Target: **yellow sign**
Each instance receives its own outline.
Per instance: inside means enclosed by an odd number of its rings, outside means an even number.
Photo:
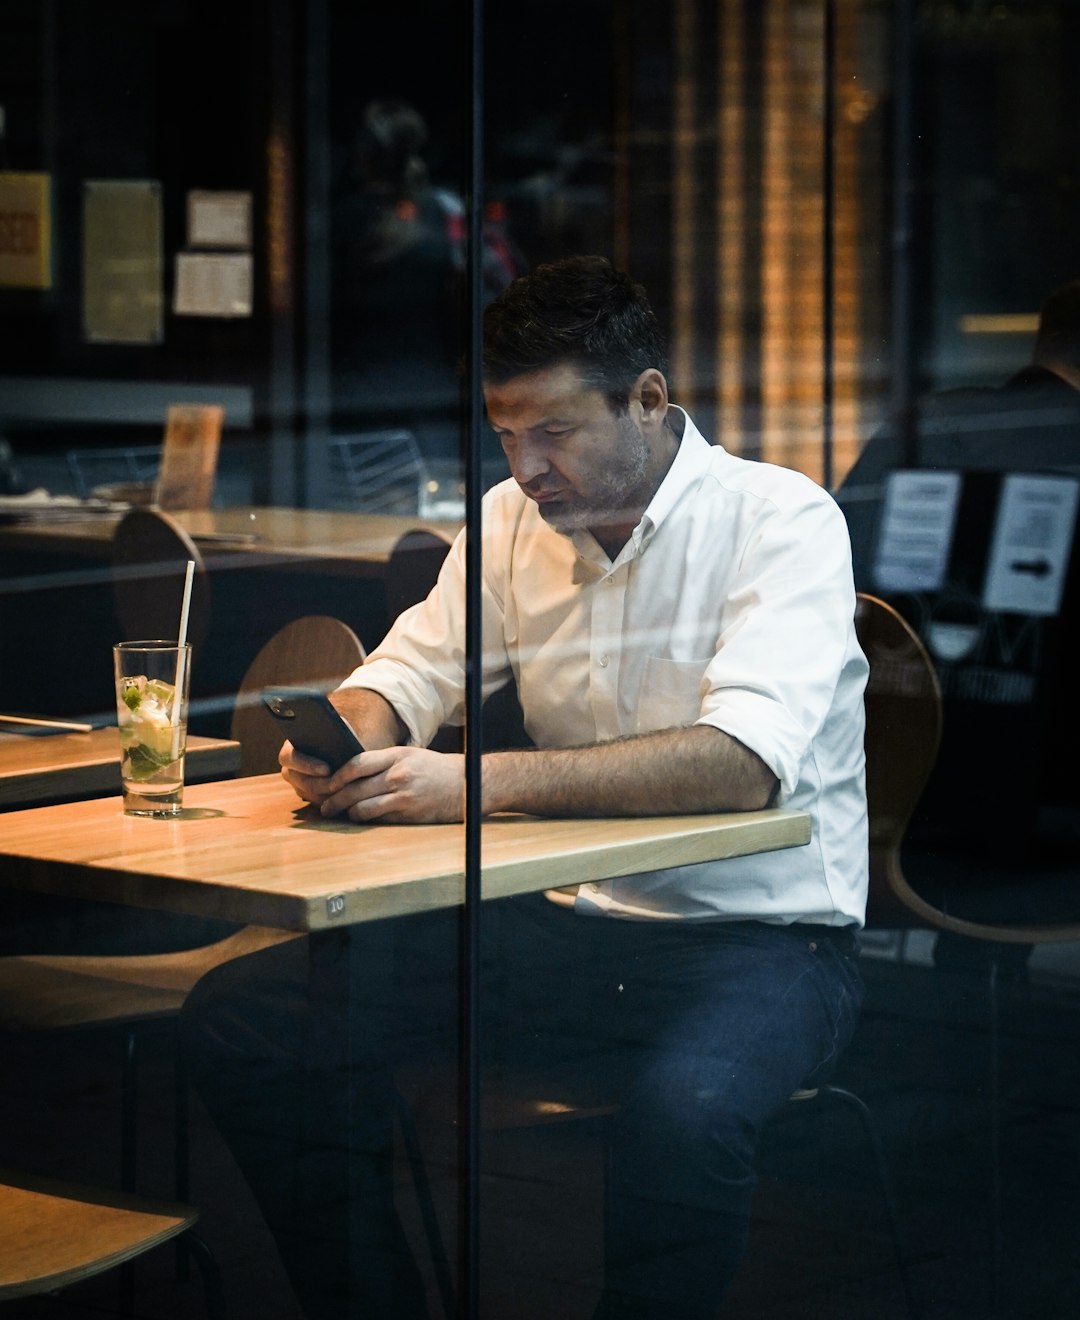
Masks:
[[[0,286],[45,289],[51,288],[50,175],[41,173],[0,172]]]

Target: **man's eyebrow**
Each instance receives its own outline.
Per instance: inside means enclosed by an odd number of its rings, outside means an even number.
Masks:
[[[550,415],[539,420],[525,430],[537,430],[554,425],[567,426],[575,425],[574,419],[568,416]],[[494,430],[500,429],[498,425],[491,417],[490,413],[485,408],[485,419],[489,427]]]

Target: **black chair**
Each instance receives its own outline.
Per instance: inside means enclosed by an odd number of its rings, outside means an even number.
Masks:
[[[151,499],[161,457],[161,445],[74,449],[67,452],[66,460],[77,494],[83,499],[105,496],[120,498],[122,492],[141,491],[147,503]]]
[[[181,612],[188,560],[195,562],[187,634],[194,652],[203,641],[209,627],[210,587],[203,557],[192,539],[169,514],[149,509],[132,509],[120,520],[114,532],[112,546],[112,580],[114,604],[122,632],[121,640],[176,639]]]
[[[426,478],[426,470],[416,438],[411,431],[399,429],[364,432],[351,435],[331,437],[328,443],[328,487],[333,494],[332,506],[364,512],[415,516],[418,512],[421,482]]]

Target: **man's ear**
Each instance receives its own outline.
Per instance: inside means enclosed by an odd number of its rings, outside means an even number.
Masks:
[[[640,403],[642,411],[642,423],[663,422],[665,418],[669,400],[666,378],[657,368],[648,368],[639,375],[631,391],[631,399]]]

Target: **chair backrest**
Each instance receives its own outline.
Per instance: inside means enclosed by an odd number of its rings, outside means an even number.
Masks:
[[[893,607],[873,596],[859,592],[855,616],[856,632],[870,666],[865,696],[866,731],[865,736],[866,776],[870,840],[870,898],[867,920],[873,925],[904,927],[924,923],[898,895],[898,888],[905,888],[899,856],[905,830],[933,768],[940,743],[942,724],[942,699],[933,663],[914,630]]]
[[[388,622],[392,622],[406,609],[424,599],[434,585],[451,544],[451,538],[434,530],[418,528],[402,534],[392,548],[388,562],[385,580],[385,586]]]
[[[219,405],[178,404],[169,406],[159,472],[155,489],[155,502],[160,509],[205,509],[210,507],[216,479],[221,432],[224,418],[224,408]]]
[[[946,930],[978,940],[1023,944],[1080,939],[1080,923],[1067,915],[1045,918],[1034,898],[1038,890],[1035,872],[1019,871],[1019,890],[1014,889],[1016,917],[987,919],[961,914],[972,904],[957,905],[923,892],[909,882],[900,855],[907,825],[936,764],[944,717],[937,671],[916,633],[891,605],[859,592],[856,616],[856,630],[870,666],[865,702],[866,720],[865,746],[870,845],[870,887],[868,925],[901,929],[912,927]],[[950,855],[949,864],[958,876],[983,877],[988,865],[977,860],[973,872],[960,857]],[[1051,894],[1051,905],[1061,912],[1062,903]]]
[[[181,613],[187,561],[195,563],[187,636],[194,650],[204,641],[209,621],[209,582],[202,556],[192,539],[168,514],[148,509],[131,509],[115,528],[112,546],[112,581],[114,602],[122,635],[116,640],[168,639],[177,637]]]
[[[389,514],[417,515],[421,484],[426,478],[426,470],[415,436],[408,429],[374,431],[330,438],[328,445],[328,482],[333,506],[359,511]]]
[[[138,492],[145,492],[145,502],[150,502],[161,458],[160,445],[73,449],[67,452],[66,460],[78,496],[85,499],[97,494],[118,498]]]
[[[275,686],[307,687],[331,691],[363,661],[366,652],[355,632],[340,620],[327,616],[312,615],[295,620],[277,632],[259,651],[245,673],[239,688],[231,726],[231,737],[241,744],[241,775],[272,773],[278,768],[278,753],[282,743],[280,729],[262,708],[260,695],[264,688]]]

